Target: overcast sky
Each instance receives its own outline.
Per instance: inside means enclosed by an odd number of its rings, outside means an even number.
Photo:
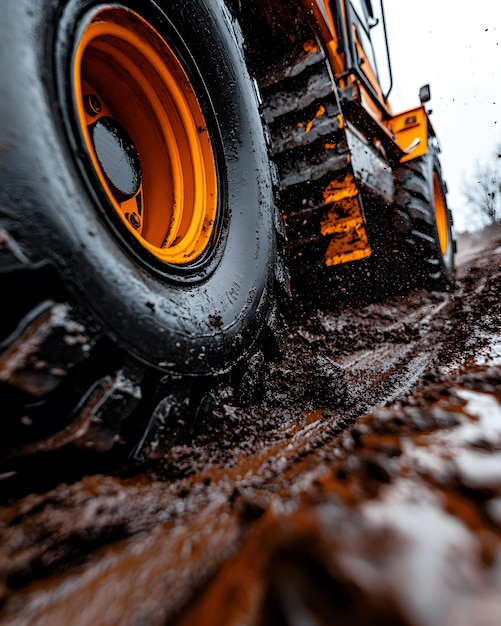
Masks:
[[[462,192],[465,180],[472,180],[476,161],[486,162],[501,142],[501,0],[476,0],[472,3],[449,0],[384,0],[395,86],[389,99],[396,112],[419,104],[418,91],[423,84],[430,83],[432,99],[427,107],[433,110],[431,118],[442,145],[442,165],[449,190],[448,201],[453,213],[457,230],[474,229],[478,224],[478,219],[467,206]]]

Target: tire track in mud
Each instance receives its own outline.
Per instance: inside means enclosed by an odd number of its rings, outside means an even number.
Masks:
[[[125,471],[111,476],[95,475],[6,502],[0,509],[0,624],[73,623],[178,624],[294,624],[292,614],[305,615],[319,623],[367,623],[368,617],[397,624],[465,624],[499,615],[500,571],[501,486],[488,460],[498,461],[501,441],[470,406],[486,395],[498,403],[501,393],[500,353],[499,242],[462,266],[457,290],[451,294],[409,294],[351,309],[343,305],[330,312],[316,313],[292,326],[283,363],[271,367],[266,382],[267,396],[259,406],[243,409],[221,402],[188,444],[174,446],[160,463],[139,474]],[[476,465],[487,468],[475,474],[470,455],[477,455]],[[469,429],[471,437],[458,436]]]
[[[187,626],[202,621],[207,624],[329,624],[333,622],[356,624],[379,623],[406,624],[498,624],[501,603],[501,370],[499,366],[458,376],[452,384],[430,384],[426,390],[427,400],[411,398],[409,405],[377,409],[352,426],[336,442],[336,454],[331,454],[313,481],[298,495],[295,505],[268,508],[242,549],[223,569],[177,624]]]

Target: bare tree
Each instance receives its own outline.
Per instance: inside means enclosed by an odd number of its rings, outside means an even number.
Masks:
[[[487,224],[491,224],[501,221],[501,143],[494,153],[492,159],[487,163],[481,163],[477,162],[472,181],[468,182],[465,187],[463,192],[466,199]]]

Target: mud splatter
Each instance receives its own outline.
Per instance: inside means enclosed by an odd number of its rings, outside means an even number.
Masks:
[[[210,415],[195,424],[191,439],[174,446],[149,468],[125,467],[110,474],[96,472],[71,478],[62,463],[58,483],[2,498],[0,510],[0,623],[5,624],[211,624],[224,625],[313,624],[498,625],[501,608],[501,375],[500,362],[499,235],[482,242],[482,254],[462,254],[457,290],[447,294],[417,292],[362,304],[343,302],[292,320],[283,363],[269,366],[262,402],[248,409],[235,406],[222,389]]]

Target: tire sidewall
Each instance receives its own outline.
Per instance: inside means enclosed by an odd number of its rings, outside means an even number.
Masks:
[[[211,257],[196,271],[182,273],[141,265],[106,220],[102,194],[92,192],[80,166],[87,156],[78,152],[68,125],[68,74],[81,17],[88,11],[105,4],[94,0],[71,0],[65,3],[43,0],[34,9],[30,0],[7,1],[0,30],[3,42],[0,68],[3,72],[0,140],[11,147],[2,153],[2,206],[11,207],[15,217],[8,222],[25,254],[35,263],[49,261],[57,266],[66,286],[115,342],[148,364],[180,373],[203,375],[227,371],[249,352],[266,319],[273,295],[273,260],[275,256],[272,186],[266,147],[255,90],[246,68],[237,34],[220,0],[174,0],[163,7],[148,0],[126,0],[119,4],[131,8],[155,26],[166,40],[170,35],[190,74],[197,73],[199,85],[203,84],[202,104],[213,127],[220,188],[220,236]]]

